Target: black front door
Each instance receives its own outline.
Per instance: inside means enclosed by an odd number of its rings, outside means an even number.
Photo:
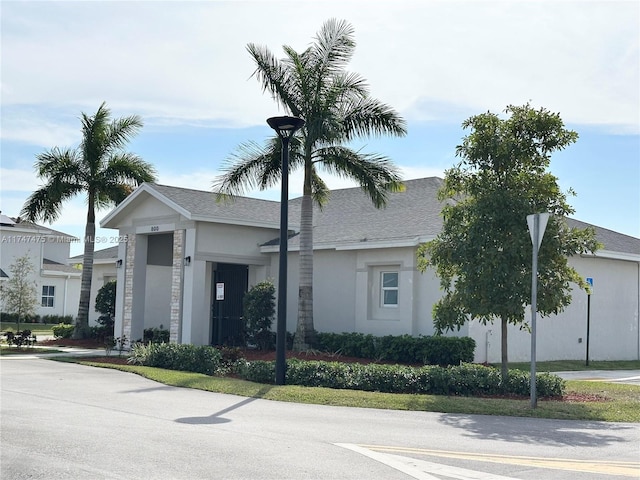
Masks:
[[[224,264],[219,263],[214,271],[212,315],[212,345],[220,345],[239,346],[244,344],[243,298],[248,288],[248,265]]]

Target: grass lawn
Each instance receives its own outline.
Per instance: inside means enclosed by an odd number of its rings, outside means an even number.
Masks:
[[[33,347],[22,347],[18,348],[14,346],[0,345],[0,356],[9,355],[34,354],[53,353],[60,353],[63,351],[57,349]]]
[[[20,322],[20,331],[26,330],[30,330],[36,335],[53,335],[52,327],[56,325],[49,324],[35,323],[26,323]],[[5,332],[9,330],[16,332],[18,331],[18,327],[17,323],[13,322],[0,322],[0,332]]]
[[[265,385],[227,377],[213,377],[201,374],[130,365],[119,365],[91,362],[68,358],[64,360],[99,367],[114,368],[122,371],[134,373],[158,382],[168,385],[270,400],[301,403],[355,407],[470,414],[498,415],[542,418],[618,422],[640,422],[640,386],[598,382],[566,381],[566,398],[562,400],[539,400],[537,409],[531,409],[529,399],[494,398],[396,394],[333,389],[314,387]],[[572,396],[579,400],[571,401]]]

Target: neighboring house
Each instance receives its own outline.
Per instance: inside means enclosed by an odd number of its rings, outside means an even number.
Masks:
[[[249,287],[269,278],[277,285],[278,267],[279,202],[240,197],[219,203],[213,193],[147,183],[142,185],[102,220],[101,227],[117,229],[121,240],[118,251],[117,287],[116,334],[135,340],[142,337],[143,329],[162,325],[169,330],[173,342],[200,344],[221,343],[235,334],[242,314],[242,296]],[[377,335],[433,335],[432,307],[441,294],[438,280],[433,271],[422,274],[416,270],[416,249],[419,244],[432,239],[442,230],[441,204],[436,198],[443,181],[437,177],[405,181],[406,191],[389,195],[388,207],[377,210],[359,187],[332,191],[328,205],[314,211],[314,325],[321,332],[359,332]],[[591,301],[590,336],[590,359],[640,359],[639,305],[640,301],[640,239],[595,227],[604,248],[594,256],[577,256],[570,260],[581,275],[594,278],[595,288]],[[586,341],[586,294],[576,288],[573,302],[562,315],[538,319],[537,360],[584,358]],[[295,331],[297,308],[300,197],[289,201],[290,229],[287,304],[287,330]],[[453,335],[468,335],[476,340],[476,361],[498,362],[500,358],[499,324],[484,326],[472,321]],[[530,335],[526,332],[512,327],[509,332],[510,361],[527,361],[530,356]],[[570,224],[588,226],[569,218]]]
[[[101,287],[110,281],[115,281],[117,277],[116,273],[118,254],[118,246],[94,251],[94,255],[92,279],[89,310],[89,325],[97,325],[97,320],[101,314],[95,311],[95,302],[97,294]],[[69,259],[69,262],[77,268],[82,269],[83,255],[78,255]],[[110,240],[108,237],[106,240]]]
[[[17,258],[27,255],[31,258],[34,271],[34,278],[38,291],[39,303],[35,313],[41,316],[46,315],[66,315],[77,316],[80,290],[81,271],[68,265],[71,243],[79,241],[76,237],[36,224],[0,214],[0,278],[8,279],[11,273],[11,266]]]

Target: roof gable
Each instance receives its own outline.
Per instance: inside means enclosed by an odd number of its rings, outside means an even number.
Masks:
[[[280,207],[278,202],[238,196],[218,201],[215,193],[151,183],[145,183],[138,188],[117,207],[104,218],[100,223],[103,228],[117,228],[122,218],[139,204],[145,198],[152,197],[181,215],[187,220],[278,228]]]

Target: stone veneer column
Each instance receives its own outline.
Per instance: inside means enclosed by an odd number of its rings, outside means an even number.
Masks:
[[[126,337],[127,341],[130,343],[132,339],[131,338],[133,305],[133,279],[136,237],[135,233],[128,236],[128,242],[126,247],[125,266],[125,278],[124,297],[123,320],[122,335]]]
[[[182,279],[183,268],[184,248],[184,242],[185,230],[175,230],[173,234],[173,253],[172,276],[171,292],[170,315],[170,342],[177,343],[180,341],[180,331],[182,303],[183,277]]]

